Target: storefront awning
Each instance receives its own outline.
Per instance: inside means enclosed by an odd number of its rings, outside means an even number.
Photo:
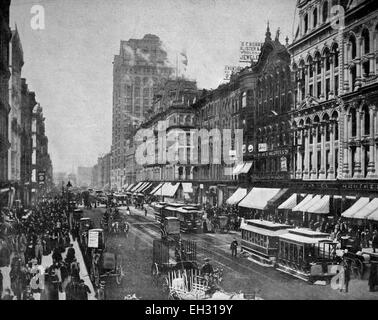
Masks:
[[[144,186],[138,191],[141,192],[145,192],[152,184],[153,183],[147,182],[146,182]]]
[[[142,184],[144,182],[140,182],[136,184],[131,190],[131,192],[135,192]]]
[[[350,218],[355,214],[361,209],[369,203],[369,198],[367,197],[362,197],[349,208],[340,215],[345,218]]]
[[[128,189],[126,188],[130,185],[128,184],[126,184],[124,185],[123,185],[122,189]]]
[[[147,185],[147,182],[142,182],[140,186],[136,188],[134,192],[136,193],[140,193],[143,188]]]
[[[173,197],[177,191],[180,184],[181,183],[177,183],[173,185],[170,183],[164,183],[164,185],[160,188],[162,189],[155,194],[158,195],[169,197]]]
[[[233,170],[233,175],[238,175],[242,169],[244,165],[244,163],[240,163],[238,164],[237,164],[235,168]]]
[[[321,199],[321,195],[315,195],[309,202],[302,206],[300,211],[304,212],[308,212],[309,209],[317,204]]]
[[[127,187],[126,191],[130,191],[133,187],[134,185],[135,187],[135,184],[131,184]]]
[[[366,218],[369,220],[374,221],[378,221],[378,210],[376,210]]]
[[[378,198],[375,198],[372,200],[366,205],[353,215],[351,218],[356,219],[364,219],[366,218],[376,210],[378,209]]]
[[[268,205],[273,205],[285,194],[286,194],[289,189],[287,188],[283,188],[285,189],[282,189],[272,198],[268,201]]]
[[[329,209],[330,197],[329,195],[325,195],[310,208],[308,210],[309,213],[320,214],[329,214]]]
[[[244,174],[248,173],[252,166],[253,162],[246,162],[243,166],[239,173],[240,174]]]
[[[183,188],[183,192],[186,193],[193,193],[192,183],[181,183],[181,184]]]
[[[308,194],[299,204],[292,209],[292,211],[302,211],[302,209],[300,209],[313,199],[313,195],[312,194]]]
[[[290,209],[294,208],[297,204],[297,199],[298,195],[295,193],[294,193],[285,201],[277,208],[280,209]]]
[[[226,200],[226,203],[232,205],[236,204],[242,200],[247,194],[247,189],[245,188],[238,188],[231,196],[231,197]]]
[[[163,185],[163,183],[159,183],[150,193],[150,195],[154,195]]]
[[[272,199],[276,194],[280,192],[281,189],[275,188],[253,188],[247,195],[239,204],[240,207],[244,207],[249,208],[264,210],[268,204],[268,201]]]

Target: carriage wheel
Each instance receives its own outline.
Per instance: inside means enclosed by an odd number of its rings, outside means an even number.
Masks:
[[[154,263],[151,268],[151,270],[152,282],[154,286],[157,286],[158,284],[160,274],[158,266],[156,263]]]

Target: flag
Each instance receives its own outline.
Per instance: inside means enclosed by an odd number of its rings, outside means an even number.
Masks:
[[[188,60],[187,56],[185,52],[181,52],[180,55],[182,56],[181,60],[182,58],[182,62],[186,67],[188,64]]]

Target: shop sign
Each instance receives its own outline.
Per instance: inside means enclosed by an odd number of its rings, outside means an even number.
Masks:
[[[258,152],[266,152],[267,150],[267,143],[259,143],[258,146]]]
[[[249,145],[248,148],[248,152],[251,153],[252,153],[254,149],[253,145]]]
[[[242,149],[243,154],[246,153],[246,146],[247,145],[243,144]]]
[[[98,248],[98,240],[99,236],[98,231],[89,230],[88,235],[88,247],[91,248]]]

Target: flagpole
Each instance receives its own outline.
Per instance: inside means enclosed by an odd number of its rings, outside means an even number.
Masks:
[[[176,52],[176,81],[178,77],[178,56]]]

